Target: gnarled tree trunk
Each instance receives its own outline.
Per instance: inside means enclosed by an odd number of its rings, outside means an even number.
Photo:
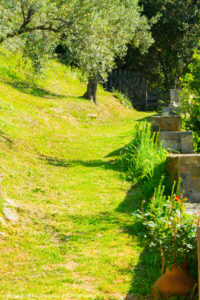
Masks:
[[[89,79],[87,87],[87,90],[83,97],[87,99],[92,100],[93,103],[97,105],[97,101],[96,97],[97,91],[97,79],[95,78],[93,79]]]

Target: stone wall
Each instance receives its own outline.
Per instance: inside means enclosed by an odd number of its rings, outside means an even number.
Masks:
[[[167,165],[169,179],[173,182],[173,181],[177,181],[180,177],[182,179],[181,184],[181,190],[184,191],[185,198],[186,196],[190,202],[199,202],[200,204],[200,154],[172,154],[174,155],[169,155]]]
[[[194,153],[193,142],[193,136],[192,132],[186,131],[188,132],[174,131],[161,131],[159,134],[159,142],[162,143],[163,147],[167,149],[170,152],[190,153]]]
[[[171,116],[153,116],[151,117],[152,129],[153,132],[164,131],[181,131],[182,127],[181,118],[181,116],[177,115],[173,116],[169,115]]]

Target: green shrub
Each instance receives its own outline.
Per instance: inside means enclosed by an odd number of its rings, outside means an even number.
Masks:
[[[165,188],[162,184],[163,179],[162,179],[157,189],[155,189],[154,195],[146,206],[143,199],[141,211],[140,209],[135,216],[141,220],[145,229],[146,239],[148,246],[160,251],[163,262],[163,267],[164,269],[164,264],[169,265],[177,263],[193,262],[196,258],[196,244],[197,216],[193,216],[187,213],[185,204],[187,200],[179,192],[180,180],[178,185],[176,194],[174,194],[175,183],[170,196],[165,197],[164,192]]]
[[[31,60],[23,57],[23,52],[18,51],[14,51],[10,52],[3,47],[1,45],[0,50],[0,76],[9,80],[9,81],[16,82],[27,82],[28,80],[32,81],[35,79],[36,75],[33,68]]]
[[[113,94],[118,100],[119,98],[120,103],[125,105],[126,106],[130,108],[132,107],[132,104],[130,100],[123,94],[117,90],[113,89]]]
[[[140,122],[135,128],[134,139],[125,147],[121,153],[121,162],[123,170],[127,172],[128,179],[132,180],[134,184],[135,183],[139,183],[141,181],[149,179],[156,177],[160,180],[161,176],[165,173],[165,164],[167,156],[167,152],[162,146],[158,144],[158,135],[152,134],[151,125],[147,122]]]
[[[194,140],[195,148],[196,152],[200,152],[200,52],[195,52],[195,53],[193,57],[193,61],[189,66],[189,71],[185,76],[182,81],[183,89],[181,95],[181,107],[183,114],[182,113],[184,127],[186,130],[190,130],[194,132]]]

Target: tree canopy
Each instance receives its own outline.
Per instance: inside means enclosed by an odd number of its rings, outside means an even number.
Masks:
[[[66,1],[60,0],[43,0],[39,1],[31,0],[2,0],[0,6],[0,43],[12,38],[19,37],[23,39],[31,37],[31,41],[38,45],[39,50],[41,44],[45,42],[46,47],[58,44],[61,41],[70,49],[77,61],[79,66],[89,79],[105,79],[114,66],[116,57],[123,57],[127,50],[127,44],[130,43],[136,47],[147,49],[152,42],[150,31],[150,27],[145,16],[141,16],[141,9],[138,4],[138,0],[70,0]]]
[[[86,21],[80,28],[79,39],[73,38],[72,46],[78,58],[81,69],[87,73],[90,78],[92,77],[106,79],[109,72],[111,71],[115,64],[115,59],[117,56],[122,57],[126,54],[127,48],[127,44],[131,42],[134,47],[141,47],[146,50],[152,41],[150,33],[150,27],[147,22],[146,18],[141,16],[141,10],[138,5],[137,0],[129,0],[125,1],[117,0],[97,0],[93,2],[93,7],[91,7],[91,11]]]

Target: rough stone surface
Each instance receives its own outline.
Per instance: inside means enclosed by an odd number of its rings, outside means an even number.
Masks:
[[[165,116],[176,115],[180,112],[180,108],[178,107],[173,107],[170,105],[167,107],[162,107],[162,116]]]
[[[186,205],[186,212],[189,214],[193,215],[198,214],[199,211],[200,213],[200,203],[188,203]],[[199,201],[200,202],[200,198]]]
[[[169,179],[173,182],[178,180],[180,178],[182,179],[181,186],[181,190],[184,191],[185,198],[186,196],[190,202],[200,203],[200,154],[171,154],[168,158],[168,175]]]
[[[170,131],[161,131],[159,134],[159,142],[162,143],[163,147],[167,149],[168,151],[184,153],[194,153],[193,144],[193,136],[192,132]]]
[[[5,227],[6,223],[0,216],[0,224],[1,222],[3,226],[4,225]]]
[[[152,130],[153,132],[164,131],[181,131],[182,126],[181,121],[181,116],[179,115],[171,115],[167,116],[152,116],[151,118],[152,126]]]
[[[9,206],[17,208],[19,208],[19,206],[11,200],[6,198],[5,200],[4,198],[5,202],[5,206]]]
[[[174,104],[174,106],[179,106],[180,104],[180,95],[179,95],[181,91],[181,89],[170,89],[170,99],[172,104]]]
[[[9,209],[5,207],[3,210],[3,214],[8,221],[11,221],[16,222],[18,220],[18,216],[15,214]]]
[[[91,118],[95,118],[93,119],[97,118],[97,114],[91,114],[93,113],[86,115]]]

